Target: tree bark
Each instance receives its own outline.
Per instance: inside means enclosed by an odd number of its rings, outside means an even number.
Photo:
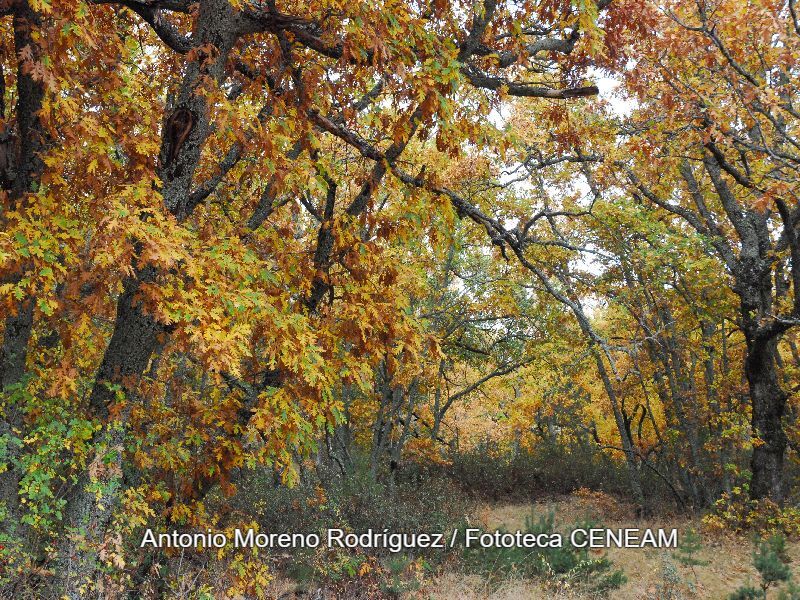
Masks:
[[[7,469],[0,477],[0,505],[5,506],[6,516],[2,524],[2,531],[6,534],[16,537],[20,534],[22,513],[19,496],[19,486],[21,474],[15,466],[20,453],[22,441],[17,431],[22,429],[23,415],[11,402],[7,402],[3,417],[0,421],[0,436],[5,439]],[[28,341],[31,331],[33,319],[33,301],[27,300],[19,304],[17,314],[7,317],[5,327],[0,359],[2,366],[0,373],[0,390],[6,391],[12,386],[21,382],[24,376]]]
[[[10,209],[15,210],[24,210],[24,198],[38,184],[45,165],[40,155],[45,146],[45,137],[39,115],[45,94],[44,83],[35,79],[21,60],[17,66],[17,133],[19,140],[18,152],[14,158],[15,173],[10,190]],[[19,382],[24,374],[27,349],[33,322],[33,300],[25,297],[18,306],[16,313],[6,317],[3,344],[0,354],[0,382],[3,388]],[[34,59],[39,60],[40,51],[38,43],[34,38],[34,33],[41,29],[41,18],[25,0],[16,3],[13,16],[14,46],[18,57],[27,47],[34,55]]]
[[[124,458],[125,414],[109,419],[110,409],[119,390],[128,404],[136,401],[136,387],[168,329],[145,311],[138,297],[142,285],[155,280],[157,273],[154,265],[134,265],[136,275],[123,281],[123,290],[117,301],[117,312],[113,332],[97,374],[90,398],[91,413],[104,424],[93,441],[98,450],[95,462],[103,455],[108,459],[96,465],[95,474],[85,473],[69,499],[65,513],[65,523],[70,536],[64,541],[56,568],[56,584],[70,600],[86,599],[88,590],[99,587],[101,576],[98,553],[121,492]],[[199,57],[195,57],[186,67],[179,94],[163,124],[159,174],[163,184],[161,194],[165,208],[180,222],[190,216],[194,208],[191,191],[193,179],[210,127],[208,99],[195,91],[203,78]],[[205,0],[201,2],[195,35],[198,45],[210,44],[219,51],[208,72],[219,84],[224,78],[224,69],[227,57],[238,36],[236,13],[227,0]]]
[[[777,351],[778,337],[766,340],[754,339],[747,339],[747,354],[745,362],[745,373],[748,381],[752,405],[752,432],[755,439],[751,463],[752,476],[750,489],[751,497],[755,499],[769,498],[780,503],[784,497],[783,469],[787,438],[783,430],[782,421],[785,412],[787,395],[780,386],[775,361]]]
[[[25,373],[25,367],[27,356],[27,349],[33,322],[33,302],[29,299],[25,299],[18,305],[16,313],[8,316],[5,321],[3,344],[0,350],[0,389],[5,389],[21,381]]]
[[[95,416],[103,420],[108,417],[108,408],[115,398],[113,386],[141,376],[147,368],[151,357],[158,346],[160,336],[168,330],[153,317],[144,311],[136,296],[142,284],[152,281],[155,276],[155,267],[149,266],[137,272],[135,277],[126,279],[123,284],[123,291],[118,299],[116,316],[113,333],[96,376],[96,381],[90,397],[90,405]]]
[[[9,169],[2,173],[2,182],[10,198],[9,209],[25,211],[27,202],[27,195],[36,189],[44,168],[41,152],[45,149],[46,138],[39,115],[45,95],[45,83],[34,78],[32,73],[19,57],[16,78],[16,106],[18,149],[6,166],[13,164],[14,177],[8,180]],[[0,525],[0,531],[19,543],[27,546],[26,532],[21,521],[23,515],[19,494],[19,485],[22,474],[15,466],[23,442],[15,431],[23,430],[23,413],[8,403],[0,419],[0,435],[7,440],[7,470],[0,477],[0,505],[5,507],[6,517]],[[17,304],[16,311],[5,317],[2,345],[0,349],[0,392],[24,381],[29,341],[32,333],[35,300],[31,297],[25,297]],[[14,4],[13,15],[14,47],[17,58],[26,47],[33,53],[34,60],[40,60],[41,49],[37,40],[41,30],[41,17],[26,0],[20,0]],[[7,153],[11,147],[11,135],[7,130]],[[0,227],[4,226],[3,215],[0,211]],[[0,118],[5,119],[6,114],[0,114]],[[1,91],[5,91],[4,82]],[[22,277],[20,272],[15,277]]]

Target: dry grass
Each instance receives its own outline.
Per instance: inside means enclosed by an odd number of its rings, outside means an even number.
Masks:
[[[503,527],[511,531],[524,528],[526,517],[532,514],[542,515],[553,509],[557,523],[564,527],[588,515],[598,519],[607,527],[677,528],[681,533],[692,527],[701,532],[704,547],[697,557],[709,561],[710,565],[691,568],[678,566],[682,579],[696,583],[694,598],[705,599],[723,599],[740,585],[759,582],[758,574],[752,566],[753,541],[745,536],[729,536],[712,535],[702,531],[699,520],[686,518],[665,516],[641,520],[636,518],[630,506],[624,505],[605,495],[590,493],[555,499],[550,502],[531,505],[510,504],[484,505],[478,511],[477,518],[483,526],[492,529]],[[558,595],[534,582],[518,581],[507,582],[493,589],[480,577],[445,573],[430,584],[421,597],[439,600],[533,600],[554,598],[582,598],[578,594],[562,593]],[[657,587],[663,580],[664,551],[657,549],[614,548],[607,552],[616,567],[624,571],[629,581],[610,595],[611,600],[631,600],[657,598]],[[800,542],[789,543],[789,552],[796,564],[800,564]]]
[[[438,600],[481,600],[489,598],[493,600],[519,600],[523,599],[538,600],[545,600],[554,597],[541,587],[533,582],[523,581],[513,581],[505,582],[498,587],[490,588],[487,582],[477,575],[469,575],[446,573],[435,580],[429,588],[425,589],[422,597]]]
[[[684,599],[724,599],[739,586],[747,583],[756,584],[760,579],[752,564],[753,541],[746,536],[711,534],[703,531],[699,519],[665,515],[644,520],[636,518],[632,507],[601,493],[586,492],[534,504],[497,504],[480,506],[472,520],[474,524],[489,529],[503,528],[510,530],[524,529],[526,517],[554,512],[558,529],[562,530],[588,516],[610,528],[626,527],[678,529],[680,534],[693,527],[702,534],[703,549],[697,557],[710,562],[709,566],[683,567],[672,561],[683,580],[694,584],[694,594],[684,587],[681,591]],[[423,588],[402,597],[412,600],[588,600],[588,596],[572,590],[553,590],[536,581],[510,580],[493,585],[480,576],[447,571],[425,583]],[[623,570],[629,581],[610,595],[610,600],[662,600],[667,597],[658,595],[658,586],[664,583],[663,572],[664,558],[671,552],[657,549],[611,548],[607,553],[616,568]],[[281,599],[346,600],[384,598],[389,596],[365,588],[362,594],[345,593],[319,589],[300,591],[296,583],[280,576],[270,586],[269,597]],[[795,565],[800,565],[800,542],[791,542],[788,547]]]

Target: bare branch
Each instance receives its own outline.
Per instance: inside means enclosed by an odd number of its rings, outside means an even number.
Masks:
[[[166,10],[176,12],[189,12],[189,2],[141,2],[134,0],[93,0],[94,4],[119,4],[128,8],[140,16],[144,21],[148,23],[156,35],[171,49],[181,54],[187,54],[196,44],[191,37],[180,32],[177,27],[164,16],[162,11]]]
[[[485,89],[494,90],[505,88],[508,94],[514,96],[559,99],[565,99],[594,96],[599,93],[598,87],[593,85],[574,88],[569,88],[560,90],[542,86],[537,86],[512,82],[503,77],[491,76],[471,65],[465,65],[460,69],[473,86]]]

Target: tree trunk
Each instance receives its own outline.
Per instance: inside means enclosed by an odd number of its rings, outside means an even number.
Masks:
[[[123,284],[123,293],[118,297],[116,318],[113,333],[98,371],[90,399],[93,414],[104,420],[108,415],[108,405],[114,401],[115,393],[112,387],[112,382],[121,383],[141,376],[146,370],[150,360],[159,344],[159,337],[166,332],[166,328],[149,315],[143,312],[142,307],[136,301],[135,297],[142,284],[153,280],[156,270],[150,266],[139,271],[136,277],[127,279]],[[129,390],[133,387],[126,385]]]
[[[787,395],[781,388],[775,364],[778,340],[777,336],[767,340],[754,339],[748,335],[747,344],[747,355],[745,361],[745,372],[748,382],[752,405],[752,435],[756,437],[751,462],[752,475],[750,493],[753,499],[769,498],[780,503],[784,499],[783,476],[784,456],[787,443],[787,438],[783,430],[782,421],[786,406]]]
[[[704,380],[706,391],[706,397],[709,409],[717,422],[709,422],[709,434],[717,439],[719,444],[718,455],[721,466],[721,481],[722,489],[729,492],[731,489],[730,474],[727,466],[730,461],[730,454],[727,441],[723,439],[722,414],[718,386],[716,379],[715,358],[717,353],[713,342],[713,338],[717,330],[716,325],[712,322],[704,320],[701,323],[701,331],[704,349],[706,353],[704,364]],[[722,324],[723,347],[725,342],[724,318]]]
[[[98,449],[93,466],[80,479],[65,509],[66,528],[71,535],[65,536],[55,571],[56,584],[70,600],[88,597],[84,584],[97,587],[102,576],[99,551],[122,492],[122,474],[124,466],[125,411],[117,418],[109,418],[118,391],[122,392],[128,405],[136,401],[136,386],[169,329],[145,312],[137,297],[143,284],[155,281],[156,267],[133,265],[137,273],[123,282],[123,290],[117,302],[117,313],[113,332],[96,377],[90,399],[91,414],[104,424],[92,442]],[[161,193],[165,208],[180,222],[189,217],[196,205],[191,202],[191,185],[209,130],[208,102],[204,94],[196,93],[202,79],[200,58],[196,57],[187,64],[178,98],[164,124],[162,135],[160,176],[163,182]],[[209,42],[220,51],[207,73],[219,83],[223,80],[227,55],[235,43],[237,34],[235,12],[226,0],[201,1],[195,35],[198,46]],[[186,129],[178,135],[175,131],[180,120]]]
[[[80,478],[74,495],[68,503],[64,519],[69,528],[68,535],[74,537],[59,557],[57,569],[65,597],[76,600],[87,597],[81,588],[98,588],[97,548],[101,546],[119,495],[122,478],[126,408],[119,419],[109,421],[109,408],[116,400],[117,387],[123,381],[127,390],[135,389],[134,381],[146,371],[148,363],[158,344],[158,336],[165,330],[155,319],[143,312],[135,297],[142,283],[152,280],[156,272],[151,266],[137,272],[137,277],[126,279],[118,301],[114,331],[99,369],[90,399],[93,414],[105,424],[94,443],[98,449],[93,465]],[[128,405],[136,400],[128,395],[124,399]]]
[[[95,444],[96,452],[94,460],[87,470],[80,476],[77,499],[68,503],[64,518],[69,525],[64,536],[70,538],[63,551],[58,555],[54,570],[61,599],[82,600],[91,597],[102,597],[98,590],[102,589],[102,570],[99,564],[98,548],[104,541],[106,531],[111,521],[121,491],[125,428],[121,420],[105,426]]]
[[[14,160],[16,173],[10,192],[11,210],[25,210],[25,196],[36,189],[44,168],[44,163],[40,154],[45,148],[45,139],[40,114],[45,93],[44,82],[36,79],[20,59],[17,71],[17,134],[19,138],[19,150]],[[3,344],[0,354],[0,380],[3,388],[20,381],[24,373],[27,348],[33,322],[33,300],[27,297],[19,304],[16,314],[6,316]],[[34,54],[34,60],[40,60],[41,49],[34,36],[41,30],[41,18],[31,7],[27,1],[16,2],[13,16],[14,48],[18,57],[25,49]]]
[[[35,191],[45,167],[41,155],[48,141],[43,129],[40,113],[45,95],[44,81],[36,79],[20,57],[17,63],[16,110],[18,149],[12,159],[15,173],[12,181],[8,182],[5,173],[0,173],[0,178],[10,199],[9,209],[24,212],[31,191]],[[6,470],[0,477],[0,506],[5,507],[5,517],[0,524],[0,532],[8,536],[11,543],[29,544],[26,528],[21,521],[23,514],[19,494],[19,485],[22,475],[15,465],[22,449],[23,432],[18,435],[15,431],[23,431],[24,418],[22,412],[8,402],[0,418],[0,435],[7,440]],[[5,316],[2,344],[0,348],[0,392],[22,382],[25,374],[28,346],[32,331],[35,301],[31,296],[18,303],[15,313]],[[26,0],[14,2],[13,17],[14,49],[19,58],[24,50],[31,52],[35,61],[41,60],[41,50],[38,39],[42,29],[40,16]],[[4,228],[3,211],[0,207],[0,229]],[[7,117],[3,102],[2,120]],[[10,149],[10,131],[6,130],[9,135],[6,144]],[[24,266],[15,278],[21,277]],[[5,94],[5,82],[0,90]]]
[[[642,513],[647,513],[648,509],[644,493],[637,461],[637,453],[633,441],[630,437],[626,428],[620,404],[599,350],[595,345],[592,350],[603,385],[612,406],[612,410],[620,437],[629,477],[629,482],[634,499]]]
[[[14,466],[19,456],[24,435],[14,432],[22,429],[23,415],[19,409],[8,401],[0,425],[0,436],[6,438],[6,462],[8,469],[0,477],[0,505],[5,507],[6,515],[2,523],[2,532],[15,538],[21,534],[21,519],[22,515],[19,496],[20,471]],[[0,390],[6,390],[11,386],[21,382],[25,373],[28,340],[31,332],[33,317],[33,301],[27,300],[19,305],[17,314],[6,318],[2,349],[0,349]]]
[[[6,318],[3,339],[3,344],[0,350],[0,389],[5,389],[20,382],[24,376],[28,344],[31,332],[33,320],[33,303],[29,298],[19,304],[16,314],[11,315]]]

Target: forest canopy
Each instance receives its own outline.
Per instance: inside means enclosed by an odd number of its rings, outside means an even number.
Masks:
[[[37,598],[141,597],[177,557],[138,547],[144,529],[199,531],[249,525],[260,494],[254,482],[281,494],[304,484],[322,499],[358,476],[392,490],[412,473],[446,475],[465,493],[529,493],[521,473],[534,468],[533,488],[612,486],[647,517],[668,503],[681,511],[709,511],[724,526],[767,512],[781,523],[797,519],[800,367],[800,111],[799,107],[800,20],[793,0],[546,0],[534,1],[308,0],[0,0],[0,594]],[[220,556],[226,575],[207,581],[218,597],[262,596],[273,567],[257,555]],[[565,467],[552,482],[544,473],[552,461]]]

